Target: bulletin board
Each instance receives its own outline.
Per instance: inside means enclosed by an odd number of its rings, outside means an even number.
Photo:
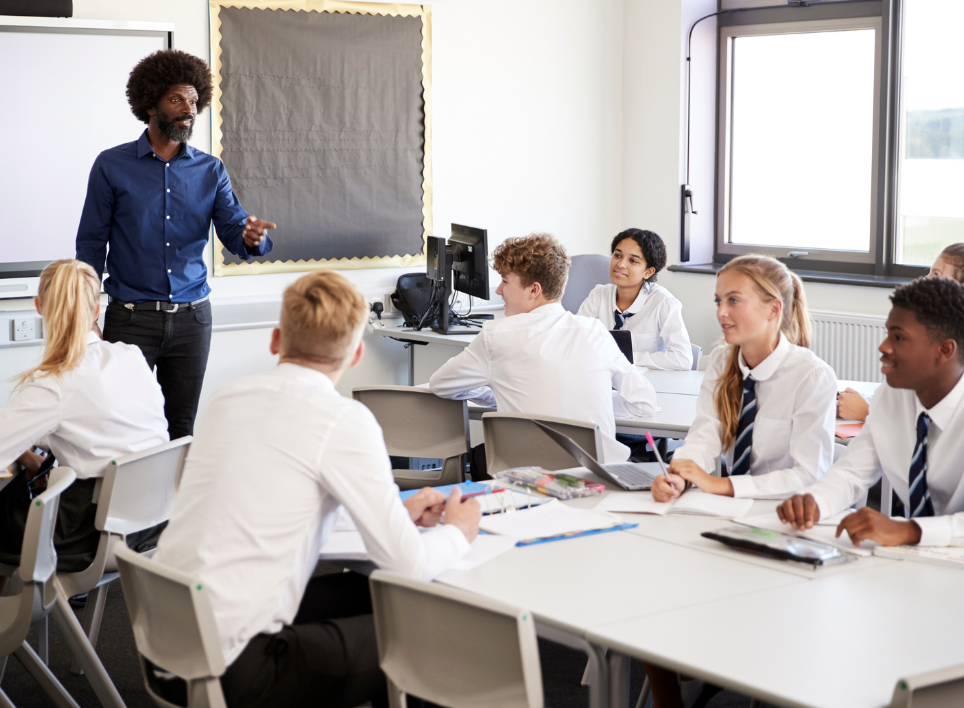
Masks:
[[[223,160],[238,198],[247,212],[277,223],[271,254],[245,262],[214,242],[214,276],[302,271],[324,268],[346,269],[423,266],[425,237],[432,232],[431,89],[431,18],[428,6],[345,2],[338,0],[280,0],[261,2],[209,0],[212,62],[215,90],[212,105],[212,153]]]

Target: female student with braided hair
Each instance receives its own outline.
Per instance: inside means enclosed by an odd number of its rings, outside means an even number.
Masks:
[[[48,265],[41,274],[36,307],[44,319],[45,347],[41,364],[21,375],[8,406],[0,410],[0,469],[17,460],[25,469],[0,491],[0,563],[18,564],[30,497],[28,481],[38,471],[40,457],[24,451],[42,440],[61,464],[75,470],[78,480],[61,496],[55,538],[59,570],[71,572],[85,568],[94,560],[99,534],[93,525],[96,507],[92,499],[95,483],[111,459],[158,445],[169,440],[162,393],[140,350],[136,346],[104,342],[94,328],[99,310],[100,281],[90,266],[75,260],[59,260]],[[151,530],[128,540],[130,546],[139,548],[150,542]]]

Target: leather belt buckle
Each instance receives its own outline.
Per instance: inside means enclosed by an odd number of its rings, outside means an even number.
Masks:
[[[156,307],[159,310],[169,313],[176,313],[179,307],[179,303],[163,303],[158,300]],[[171,306],[169,309],[160,307],[163,304],[170,304]]]

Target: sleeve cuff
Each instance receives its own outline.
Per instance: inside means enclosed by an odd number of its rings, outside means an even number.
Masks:
[[[749,474],[729,476],[730,482],[733,488],[733,496],[736,498],[751,498],[758,492],[758,486],[755,479]]]
[[[933,517],[919,517],[912,520],[917,523],[921,530],[921,537],[918,545],[923,546],[932,546],[945,547],[951,545],[952,537],[951,518],[948,516],[937,516]]]
[[[438,528],[439,532],[444,532],[450,537],[454,550],[453,562],[460,559],[467,554],[470,549],[471,545],[461,530],[457,527],[453,525],[443,525]]]
[[[840,509],[834,509],[818,494],[814,494],[810,492],[811,495],[814,499],[817,505],[819,513],[819,519],[826,519],[843,510],[844,506]],[[804,489],[802,493],[808,493]]]

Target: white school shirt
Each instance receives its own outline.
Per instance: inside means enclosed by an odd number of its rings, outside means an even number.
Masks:
[[[340,395],[331,380],[318,370],[284,362],[271,371],[227,382],[212,395],[198,423],[168,526],[159,540],[155,560],[197,578],[211,599],[225,662],[229,666],[257,633],[276,633],[294,621],[303,595],[317,563],[319,551],[331,533],[342,504],[356,523],[374,563],[383,568],[428,581],[439,574],[470,549],[465,536],[457,527],[443,525],[420,533],[400,499],[380,427],[371,412],[361,403]]]
[[[729,477],[736,497],[781,498],[798,492],[820,478],[832,463],[836,406],[836,377],[831,368],[808,349],[791,344],[781,333],[777,348],[753,370],[748,367],[741,353],[738,361],[743,377],[750,373],[757,382],[755,388],[757,409],[752,436],[750,474]],[[724,344],[712,352],[697,401],[697,416],[681,447],[674,453],[674,459],[689,459],[711,474],[722,452],[721,425],[714,403],[716,383],[726,368],[732,348]],[[727,468],[732,470],[732,446],[726,453]]]
[[[927,412],[931,419],[928,434],[926,479],[935,513],[935,517],[915,518],[922,531],[920,546],[964,545],[964,395],[964,376],[951,391],[930,410],[924,408],[913,390],[891,388],[885,383],[880,386],[870,403],[870,414],[860,433],[850,443],[847,450],[819,482],[803,492],[812,494],[819,507],[821,518],[827,518],[847,508],[859,494],[872,486],[884,473],[905,507],[909,507],[909,476],[911,460],[917,439],[917,420],[921,412]]]
[[[656,392],[640,370],[631,365],[600,321],[570,314],[557,301],[523,313],[485,323],[481,331],[462,352],[445,363],[430,379],[430,388],[436,395],[447,398],[485,400],[483,387],[488,387],[500,412],[553,416],[594,423],[599,427],[602,439],[602,463],[626,461],[630,449],[615,440],[614,406],[626,417],[648,416],[656,412]]]
[[[692,351],[690,339],[682,317],[680,301],[657,283],[644,283],[635,301],[625,312],[633,313],[633,317],[625,318],[623,329],[632,332],[634,364],[648,369],[671,370],[690,370],[692,366]],[[598,318],[610,331],[615,327],[616,295],[616,286],[611,283],[596,286],[579,308],[577,315]]]
[[[8,465],[42,439],[61,464],[74,470],[79,479],[101,478],[108,462],[119,456],[148,449],[168,441],[163,394],[140,349],[134,345],[104,342],[94,331],[87,334],[87,349],[77,367],[60,375],[34,376],[19,390],[6,408],[0,410],[0,468]]]

